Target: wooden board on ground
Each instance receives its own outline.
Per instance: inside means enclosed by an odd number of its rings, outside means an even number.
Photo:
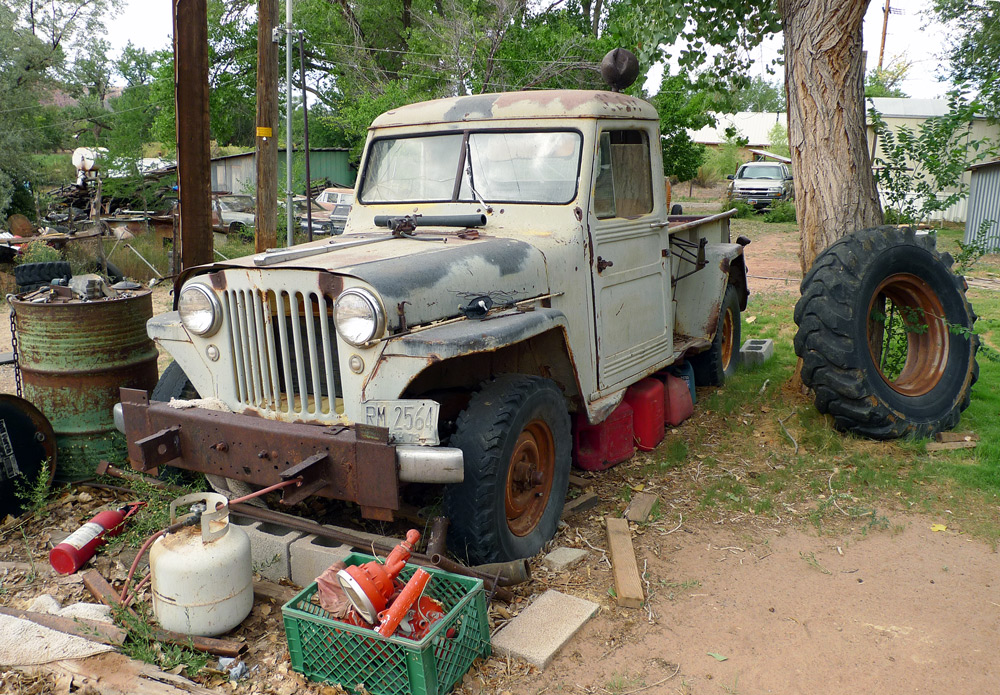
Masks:
[[[935,441],[940,443],[957,442],[962,442],[979,441],[979,435],[973,432],[938,432],[935,436]]]
[[[658,495],[646,492],[638,492],[633,497],[625,513],[625,518],[632,522],[641,523],[645,523],[653,507],[658,500]]]
[[[282,604],[286,603],[300,592],[292,587],[265,580],[255,580],[253,583],[253,592],[256,597],[269,599]]]
[[[569,474],[569,484],[572,486],[582,488],[588,487],[591,483],[591,481],[578,475]]]
[[[103,695],[214,695],[217,691],[208,689],[180,676],[166,673],[150,665],[130,659],[120,653],[113,652],[82,659],[58,661],[36,667],[54,674],[62,688],[59,692],[97,692]]]
[[[968,449],[977,447],[977,441],[951,441],[949,442],[931,442],[926,445],[926,450],[930,452],[937,451],[949,450]]]
[[[57,631],[73,635],[99,643],[108,645],[119,646],[123,644],[127,635],[125,630],[113,624],[80,618],[69,618],[37,612],[0,607],[0,613],[32,622]]]
[[[606,521],[607,535],[610,558],[612,565],[618,604],[622,607],[641,608],[644,598],[642,584],[627,519],[607,517]]]
[[[567,502],[565,502],[561,518],[565,519],[576,514],[590,510],[599,505],[600,499],[595,493],[585,493]]]

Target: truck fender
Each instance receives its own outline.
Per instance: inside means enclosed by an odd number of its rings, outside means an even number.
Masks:
[[[522,342],[527,339],[553,329],[560,329],[565,333],[568,322],[562,311],[549,308],[538,308],[529,311],[513,310],[489,316],[480,320],[464,320],[407,334],[390,340],[383,355],[400,355],[412,357],[435,357],[438,361],[480,352],[490,352]]]
[[[706,264],[701,270],[678,280],[674,290],[674,334],[711,340],[717,327],[720,306],[727,286],[731,282],[738,285],[741,309],[745,308],[747,295],[745,265],[743,261],[743,246],[736,243],[708,243],[705,247]]]

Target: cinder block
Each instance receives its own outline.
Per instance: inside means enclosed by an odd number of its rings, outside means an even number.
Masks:
[[[763,363],[770,359],[774,353],[774,347],[773,340],[769,339],[749,339],[743,345],[740,350],[741,358],[744,364],[750,365]]]
[[[492,639],[492,646],[498,654],[516,657],[543,669],[549,664],[556,654],[599,609],[599,604],[552,590],[548,590],[508,624]]]
[[[542,561],[544,566],[552,572],[558,572],[568,570],[583,561],[588,555],[588,551],[583,549],[563,547],[558,547],[546,555]]]
[[[290,545],[290,578],[293,583],[303,587],[307,586],[328,568],[338,561],[342,561],[353,552],[351,546],[338,543],[337,541],[310,534],[298,539]]]
[[[289,546],[304,534],[275,524],[252,520],[245,517],[230,515],[230,522],[242,529],[249,536],[254,570],[263,578],[272,581],[290,578],[290,557]]]

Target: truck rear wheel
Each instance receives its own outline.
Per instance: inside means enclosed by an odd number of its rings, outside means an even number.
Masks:
[[[969,406],[971,387],[979,375],[975,357],[979,340],[972,332],[976,316],[966,298],[963,278],[951,273],[951,256],[937,253],[934,238],[890,226],[860,230],[837,241],[820,254],[804,278],[793,316],[799,328],[794,340],[795,352],[802,360],[802,382],[814,390],[817,410],[833,415],[836,427],[878,440],[906,436],[926,437],[957,424],[962,410]]]
[[[553,381],[534,376],[504,375],[486,384],[471,400],[458,419],[450,445],[463,449],[465,464],[465,481],[445,489],[445,510],[451,521],[448,542],[452,551],[476,564],[512,560],[534,555],[554,536],[565,499],[571,460],[570,420],[563,395]]]
[[[728,284],[723,298],[715,334],[710,349],[695,356],[690,359],[695,375],[695,383],[700,386],[720,386],[736,372],[740,359],[741,323],[739,297],[735,285]]]

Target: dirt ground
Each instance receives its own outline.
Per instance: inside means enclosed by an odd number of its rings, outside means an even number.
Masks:
[[[996,549],[963,534],[962,522],[944,512],[940,519],[907,512],[889,498],[871,523],[844,518],[818,531],[806,521],[808,505],[785,505],[765,516],[701,508],[686,487],[703,473],[696,457],[643,485],[662,499],[662,518],[634,528],[633,542],[646,582],[647,605],[640,609],[619,609],[612,594],[613,580],[605,552],[603,517],[622,513],[621,488],[634,485],[649,459],[644,455],[602,474],[585,474],[589,487],[602,501],[589,515],[569,519],[554,543],[589,549],[589,558],[568,573],[553,575],[533,560],[533,581],[518,588],[513,605],[494,604],[489,617],[495,631],[545,589],[552,588],[599,603],[601,609],[544,671],[496,656],[475,665],[457,690],[462,693],[503,695],[555,693],[705,695],[827,693],[995,693],[1000,663],[995,647],[1000,621]],[[261,600],[240,632],[250,643],[251,678],[232,687],[212,673],[198,680],[217,691],[246,693],[339,692],[306,682],[288,670],[279,611]],[[797,235],[762,234],[747,250],[753,292],[798,292]],[[92,501],[77,499],[30,527],[23,544],[19,535],[0,535],[0,562],[42,561],[47,535],[82,524],[106,498],[95,492]],[[63,601],[87,599],[80,582],[50,576],[18,588],[26,573],[2,569],[0,590],[0,604],[21,608],[42,591],[55,592]],[[120,559],[104,557],[97,566],[112,580],[122,572]],[[684,437],[685,428],[711,427],[711,419],[696,416],[671,437]],[[13,391],[12,369],[1,367],[0,389]],[[158,311],[168,306],[166,287],[155,290]],[[7,328],[0,332],[0,351],[10,350]]]

